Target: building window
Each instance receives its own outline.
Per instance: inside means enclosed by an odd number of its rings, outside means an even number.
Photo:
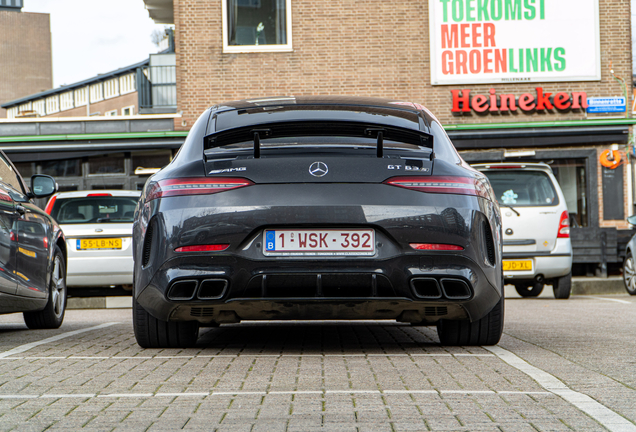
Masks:
[[[15,118],[18,114],[18,107],[13,107],[8,109],[7,110],[7,118],[11,119]]]
[[[89,158],[89,174],[93,175],[114,174],[125,174],[124,161],[125,159],[124,154],[110,154],[102,157],[93,157]]]
[[[105,97],[106,99],[114,97],[119,96],[119,80],[116,78],[109,80],[104,83],[104,87]]]
[[[67,110],[73,108],[74,108],[74,95],[72,91],[64,93],[60,95],[60,98],[61,110]]]
[[[47,98],[46,99],[46,114],[51,114],[59,112],[59,97],[58,95],[54,95]]]
[[[104,99],[103,94],[103,87],[102,83],[98,83],[90,86],[90,102],[93,103],[100,101]]]
[[[81,176],[81,159],[71,159],[47,161],[41,163],[41,173],[55,177],[74,177]]]
[[[18,109],[18,115],[22,115],[29,114],[32,112],[32,103],[30,102],[26,102],[28,103],[22,104],[20,105]]]
[[[122,108],[122,115],[127,116],[135,115],[134,114],[135,110],[135,106],[133,105],[134,106],[130,106]]]
[[[224,52],[251,52],[274,51],[292,51],[291,24],[291,0],[223,0],[223,40]]]
[[[564,194],[570,218],[571,227],[588,227],[588,206],[587,177],[585,159],[556,159],[550,165],[557,180]]]
[[[112,111],[107,111],[105,112],[105,116],[117,116],[117,110],[110,110]]]
[[[88,88],[84,87],[79,89],[75,90],[75,106],[77,107],[84,106],[87,104]]]
[[[42,99],[33,102],[32,107],[33,111],[39,115],[42,116],[46,114],[45,107],[45,101],[46,100]]]
[[[134,92],[136,89],[135,78],[135,74],[131,73],[131,74],[126,75],[119,78],[119,85],[121,95],[128,93]]]

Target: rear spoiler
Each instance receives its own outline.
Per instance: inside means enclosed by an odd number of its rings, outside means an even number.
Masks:
[[[383,157],[383,141],[388,140],[431,148],[431,161],[434,157],[433,148],[433,136],[422,131],[396,126],[360,122],[344,121],[294,121],[272,123],[261,126],[257,125],[246,126],[223,130],[211,134],[204,137],[204,150],[232,144],[254,141],[254,158],[260,158],[260,139],[322,136],[372,138],[376,138],[377,157]]]

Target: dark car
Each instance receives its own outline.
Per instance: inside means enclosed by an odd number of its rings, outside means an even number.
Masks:
[[[28,190],[22,178],[13,165],[0,150],[0,314],[23,312],[26,325],[31,329],[57,328],[63,323],[67,297],[66,280],[66,254],[65,239],[57,222],[32,202],[32,198],[45,198],[56,192],[57,186],[53,178],[45,175],[35,175],[31,177],[31,186]]]
[[[626,254],[623,265],[623,279],[626,290],[631,295],[636,295],[636,266],[634,256],[636,253],[636,235],[631,238],[626,247]],[[636,225],[636,215],[632,215],[626,219],[632,225]]]
[[[420,104],[372,98],[290,97],[229,102],[209,109],[200,116],[174,160],[145,184],[133,224],[134,271],[133,304],[135,337],[142,347],[183,347],[195,344],[199,327],[253,320],[389,319],[416,325],[436,325],[441,342],[450,345],[496,345],[502,333],[504,307],[501,250],[501,215],[487,178],[461,160],[437,119]],[[193,242],[192,233],[206,232],[203,242]]]

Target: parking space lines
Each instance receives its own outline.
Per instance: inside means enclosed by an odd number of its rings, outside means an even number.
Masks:
[[[579,295],[576,297],[592,298],[594,299],[607,301],[620,303],[623,304],[634,304],[633,302],[619,299],[608,298],[595,296],[587,295]]]
[[[495,354],[482,354],[460,353],[453,354],[445,353],[406,353],[404,354],[278,354],[269,355],[257,354],[241,354],[229,355],[225,354],[215,355],[183,355],[167,356],[163,355],[151,356],[77,356],[73,355],[65,356],[26,356],[22,357],[12,356],[12,357],[0,355],[0,359],[9,360],[105,360],[132,360],[136,359],[141,360],[157,359],[161,360],[180,359],[192,359],[203,358],[207,359],[222,358],[270,358],[274,359],[283,358],[303,358],[307,357],[326,358],[351,358],[355,357],[364,358],[378,358],[413,357],[446,357],[450,358],[473,357],[495,357]]]
[[[486,395],[553,395],[553,392],[524,391],[495,391],[473,390],[384,390],[362,389],[346,389],[342,390],[323,390],[257,391],[226,391],[192,392],[146,393],[117,393],[99,394],[95,393],[71,394],[44,394],[40,395],[20,394],[0,394],[0,399],[31,399],[80,398],[84,399],[97,398],[132,398],[179,397],[198,397],[203,398],[217,396],[243,396],[250,395],[265,396],[288,395],[362,395],[366,394],[373,395],[434,395],[438,396],[449,395],[468,395],[473,396]]]
[[[119,323],[115,322],[109,322],[111,323],[106,323],[96,326],[84,329],[67,332],[51,337],[22,345],[4,352],[0,353],[0,359],[10,357],[24,352],[41,345],[53,342],[87,332],[97,330],[108,327]]]
[[[620,415],[586,395],[571,389],[564,383],[554,376],[536,367],[531,365],[513,353],[498,346],[484,348],[492,352],[509,365],[519,370],[532,378],[540,385],[550,392],[559,396],[593,418],[609,430],[613,432],[636,432],[636,425],[635,425]]]

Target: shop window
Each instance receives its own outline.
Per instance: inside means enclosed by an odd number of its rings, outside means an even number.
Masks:
[[[60,160],[46,161],[42,162],[41,166],[42,170],[42,174],[50,175],[54,177],[76,177],[82,175],[81,170],[81,159],[69,159],[67,160]]]
[[[564,194],[570,216],[570,222],[573,227],[587,227],[589,223],[588,220],[588,198],[589,194],[587,190],[587,177],[585,159],[555,159],[550,165]]]
[[[111,190],[109,189],[118,190],[123,190],[124,186],[120,184],[103,184],[101,185],[91,185],[91,190]]]
[[[160,152],[154,152],[132,153],[132,166],[133,174],[138,175],[146,175],[154,173],[168,164],[171,160],[171,151],[162,151]]]
[[[223,26],[224,52],[288,51],[292,51],[291,32],[291,0],[223,0]]]
[[[78,186],[76,185],[70,185],[58,184],[58,190],[59,192],[76,191],[78,190]]]
[[[111,154],[100,157],[95,157],[89,158],[89,174],[92,175],[125,174],[125,159],[123,154]]]
[[[14,165],[19,173],[20,173],[22,177],[27,184],[27,186],[30,182],[30,177],[36,173],[35,168],[35,163],[27,162],[22,162],[18,163],[14,163]]]
[[[0,156],[0,181],[14,189],[18,193],[22,194],[22,187],[20,182],[16,173],[9,163],[3,158],[5,157]]]

